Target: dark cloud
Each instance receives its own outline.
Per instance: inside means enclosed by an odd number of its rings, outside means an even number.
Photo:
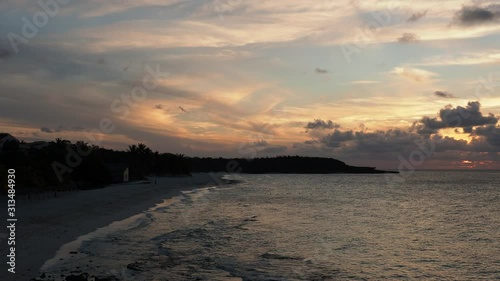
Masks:
[[[427,10],[426,10],[422,12],[417,12],[412,14],[410,17],[411,18],[408,18],[407,22],[415,22],[422,18],[423,17],[427,14]]]
[[[316,73],[321,74],[325,74],[329,73],[329,71],[325,69],[317,68],[315,70]]]
[[[265,140],[262,140],[254,142],[254,146],[257,147],[264,147],[268,146],[268,142]]]
[[[497,124],[499,118],[491,114],[485,116],[480,112],[481,104],[477,101],[475,102],[469,102],[466,107],[458,106],[455,108],[449,105],[439,111],[439,116],[434,118],[424,117],[415,123],[413,127],[419,134],[431,134],[435,133],[441,129],[448,128],[466,128],[476,126],[492,125]]]
[[[341,146],[343,142],[348,141],[354,140],[355,139],[355,135],[353,131],[347,131],[343,132],[337,129],[334,132],[324,137],[319,141],[323,143],[327,146],[335,148]]]
[[[2,59],[7,58],[12,56],[13,54],[9,49],[5,48],[4,48],[0,46],[0,59]]]
[[[249,122],[249,127],[245,129],[247,129],[251,131],[266,134],[271,135],[275,135],[276,133],[274,129],[278,126],[277,125],[268,123],[261,123]]]
[[[4,69],[0,69],[0,73],[5,73],[12,74],[19,73],[23,75],[42,68],[45,72],[50,73],[60,81],[67,79],[73,79],[75,76],[80,77],[84,77],[95,82],[100,81],[110,81],[121,80],[123,77],[121,72],[110,71],[99,64],[99,58],[96,58],[95,55],[79,52],[76,49],[56,47],[49,47],[45,45],[34,41],[28,44],[24,44],[19,48],[23,48],[19,53],[15,54],[10,46],[7,49],[7,45],[0,42],[0,49],[4,48],[11,57],[15,56],[16,60],[12,60],[8,67],[8,71],[4,71]]]
[[[252,143],[248,143],[243,146],[242,148],[247,149],[253,149],[256,153],[263,154],[277,154],[284,153],[288,150],[287,146],[281,145],[275,145],[269,144],[266,140],[262,139],[263,140],[256,141]]]
[[[454,95],[445,91],[435,91],[434,94],[436,96],[444,98],[454,98]]]
[[[486,116],[482,114],[481,110],[481,106],[480,102],[476,101],[474,102],[469,102],[465,108],[460,106],[453,108],[452,106],[448,106],[440,110],[440,117],[443,123],[449,127],[457,127],[480,126],[498,123],[499,118],[490,113]]]
[[[486,7],[472,6],[463,6],[462,9],[456,12],[454,18],[453,22],[465,26],[470,26],[482,24],[491,23],[497,21],[500,15],[499,8],[498,10],[499,5],[491,5]]]
[[[500,147],[500,127],[497,127],[493,125],[488,125],[490,126],[478,127],[473,133],[473,135],[477,136],[481,136],[485,138],[488,144],[489,144],[496,147]]]
[[[441,109],[435,118],[424,116],[411,127],[373,131],[367,131],[362,129],[352,130],[341,130],[337,128],[327,135],[317,136],[311,133],[313,139],[292,145],[294,149],[300,152],[314,153],[315,150],[321,156],[321,152],[326,153],[332,153],[338,157],[344,157],[348,159],[355,159],[363,157],[392,160],[402,155],[407,157],[424,146],[433,153],[446,153],[450,151],[479,152],[497,152],[500,145],[500,127],[495,126],[499,119],[492,114],[486,115],[481,114],[481,106],[479,102],[469,102],[466,107],[459,106],[455,107],[447,106]],[[457,128],[457,133],[467,133],[477,138],[473,142],[435,134],[442,128]]]
[[[52,133],[54,132],[50,129],[46,127],[42,127],[40,130],[41,132],[48,133]]]
[[[309,122],[305,127],[305,129],[309,130],[314,129],[335,129],[340,128],[340,125],[331,121],[332,120],[325,121],[321,119],[315,119],[314,122]]]
[[[165,107],[161,104],[158,104],[154,106],[156,107],[154,108],[158,109],[162,109]]]
[[[97,62],[98,64],[105,65],[107,64],[107,62],[104,58],[100,58]]]
[[[458,140],[451,137],[446,136],[444,137],[439,135],[435,135],[430,139],[429,140],[433,142],[435,146],[436,144],[435,152],[457,151],[466,151],[470,149],[472,149],[467,147],[467,141],[463,140]]]
[[[487,144],[483,139],[479,139],[474,143],[470,144],[466,141],[440,135],[426,136],[413,132],[408,128],[406,129],[391,129],[384,131],[367,132],[354,130],[342,131],[337,130],[333,133],[325,137],[318,140],[311,140],[299,143],[293,145],[293,149],[300,154],[323,156],[328,154],[336,158],[354,162],[358,161],[359,165],[366,165],[366,161],[370,159],[378,163],[382,163],[387,160],[390,163],[398,162],[399,159],[410,159],[417,154],[424,155],[422,161],[442,160],[447,157],[451,160],[456,159],[465,153],[480,152],[494,152],[499,150],[492,146],[499,142],[498,135],[490,138]],[[495,136],[494,131],[488,134]]]
[[[305,141],[304,143],[309,145],[316,144],[319,142],[316,140],[307,140],[309,141]]]
[[[413,125],[407,128],[401,128],[385,130],[369,131],[361,129],[351,130],[342,130],[337,128],[327,135],[318,135],[316,131],[309,134],[313,139],[292,145],[296,153],[302,155],[314,155],[318,156],[331,155],[339,159],[343,159],[363,164],[366,159],[371,159],[378,163],[393,163],[402,157],[408,160],[417,154],[424,155],[426,161],[458,161],[465,155],[475,155],[483,159],[485,153],[493,153],[492,160],[499,161],[500,157],[497,153],[500,145],[500,127],[495,126],[499,119],[492,114],[486,115],[481,112],[481,106],[479,102],[469,102],[465,107],[459,106],[455,107],[447,106],[441,109],[436,118],[424,117]],[[456,132],[460,134],[465,133],[474,137],[472,142],[438,134],[439,130],[444,128],[456,128]]]
[[[84,131],[85,129],[85,128],[77,126],[75,127],[66,127],[62,125],[59,125],[57,128],[53,129],[51,129],[47,127],[41,127],[40,130],[41,132],[48,133],[55,133],[67,131],[77,132]]]
[[[469,126],[462,128],[462,131],[463,133],[472,134],[474,126]]]
[[[280,145],[277,145],[273,146],[267,147],[259,151],[262,153],[271,154],[283,154],[289,149],[285,146]]]
[[[337,130],[330,134],[316,141],[309,141],[293,146],[301,151],[321,150],[325,153],[330,153],[341,159],[376,159],[376,161],[388,160],[392,161],[397,160],[399,156],[403,156],[407,157],[411,152],[419,149],[420,144],[428,142],[428,138],[413,132],[408,129],[390,129],[382,132],[382,130],[371,132],[352,130],[343,131]],[[438,149],[447,150],[444,147]]]
[[[419,40],[417,35],[413,33],[405,33],[400,37],[398,38],[398,42],[403,43],[411,43],[418,42],[418,40]]]

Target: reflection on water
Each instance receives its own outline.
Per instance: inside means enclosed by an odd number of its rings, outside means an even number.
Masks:
[[[135,219],[141,223],[128,221],[126,229],[116,227],[80,241],[79,254],[48,265],[45,270],[52,273],[77,274],[84,272],[96,276],[115,276],[121,280],[370,280],[388,279],[500,280],[500,173],[488,172],[417,172],[400,186],[387,186],[383,175],[242,175],[243,183],[192,192],[151,210]]]

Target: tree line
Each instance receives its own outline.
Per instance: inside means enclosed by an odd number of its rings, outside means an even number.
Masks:
[[[249,159],[241,158],[210,158],[190,157],[180,154],[154,152],[144,144],[130,145],[125,151],[107,149],[80,141],[73,143],[67,140],[57,139],[43,147],[24,149],[19,142],[7,142],[0,153],[0,186],[4,193],[7,189],[7,169],[16,169],[16,179],[17,189],[41,190],[48,189],[83,189],[103,187],[113,182],[113,176],[108,164],[115,163],[124,164],[129,170],[129,181],[142,180],[151,175],[160,176],[182,176],[189,175],[193,172],[258,173],[301,173],[305,174],[338,173],[386,173],[371,167],[354,167],[333,158],[290,156],[281,156]],[[79,161],[70,168],[67,168],[69,151],[77,151],[84,152]]]
[[[107,149],[80,141],[73,143],[67,140],[57,139],[40,148],[22,148],[23,143],[13,142],[6,143],[0,153],[0,186],[5,191],[7,169],[16,169],[16,189],[71,189],[75,188],[82,189],[103,187],[113,182],[112,177],[108,164],[115,163],[124,163],[129,169],[129,177],[131,181],[144,179],[149,175],[168,176],[190,175],[191,171],[188,158],[180,154],[154,152],[144,144],[131,145],[124,151]],[[86,151],[75,167],[71,167],[70,172],[56,170],[68,166],[68,151]]]

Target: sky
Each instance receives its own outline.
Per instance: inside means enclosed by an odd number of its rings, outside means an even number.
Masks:
[[[353,165],[375,166],[387,169],[500,169],[500,4],[496,1],[345,1],[323,0],[312,1],[194,0],[114,0],[110,1],[42,0],[0,0],[0,132],[7,132],[26,142],[55,139],[82,140],[107,148],[125,149],[128,145],[141,142],[158,151],[180,153],[191,156],[258,157],[289,155],[332,157]]]

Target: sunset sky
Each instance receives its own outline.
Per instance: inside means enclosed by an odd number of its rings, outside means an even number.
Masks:
[[[51,4],[44,8],[35,0],[0,0],[0,132],[7,132],[24,141],[64,139],[91,141],[103,137],[103,142],[95,143],[107,148],[124,149],[130,144],[143,142],[154,150],[197,156],[256,157],[280,155],[300,155],[333,157],[350,164],[396,169],[404,158],[418,168],[500,168],[500,4],[496,1],[319,1],[176,0],[40,1]],[[112,121],[112,130],[101,132],[99,123]],[[153,80],[151,72],[158,72]]]

